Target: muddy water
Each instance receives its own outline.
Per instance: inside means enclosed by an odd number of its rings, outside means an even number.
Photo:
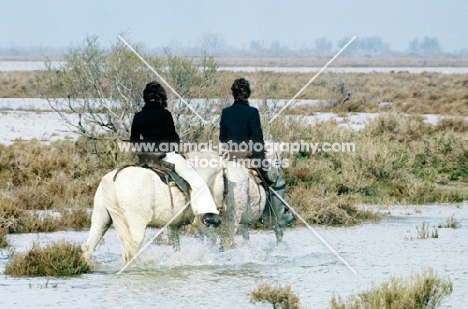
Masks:
[[[391,207],[390,216],[377,223],[369,223],[352,227],[313,227],[358,271],[356,276],[344,265],[305,227],[286,230],[284,245],[275,246],[273,232],[252,231],[250,245],[245,244],[234,250],[222,253],[187,236],[182,238],[182,251],[174,254],[169,246],[151,245],[142,255],[140,265],[129,267],[120,277],[116,274],[121,267],[119,246],[113,228],[108,232],[92,258],[99,264],[94,273],[74,278],[25,278],[17,279],[6,276],[0,276],[0,308],[50,307],[89,308],[256,308],[249,300],[247,294],[261,282],[276,283],[290,286],[299,296],[303,305],[308,308],[326,308],[332,295],[344,296],[361,291],[394,275],[406,275],[431,267],[440,274],[448,276],[453,282],[454,291],[443,304],[442,308],[467,308],[468,274],[468,203],[460,205]],[[47,243],[57,239],[66,239],[82,243],[86,240],[87,231],[38,234],[10,235],[8,239],[18,251],[25,251],[33,241]],[[439,238],[417,239],[416,227],[424,222],[432,226],[443,223],[453,214],[463,225],[458,229],[439,229]],[[6,249],[0,251],[0,272],[3,272],[9,253]],[[147,233],[147,240],[158,231],[150,229]]]

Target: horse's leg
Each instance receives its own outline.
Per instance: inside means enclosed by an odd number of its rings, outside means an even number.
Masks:
[[[220,246],[220,251],[225,251],[230,249],[234,247],[234,238],[239,224],[238,222],[239,220],[236,215],[234,207],[231,205],[225,206],[225,210],[222,214],[222,222],[220,228],[221,241]]]
[[[97,245],[108,229],[112,223],[112,220],[108,212],[105,207],[102,194],[102,188],[99,184],[94,200],[94,208],[92,213],[91,222],[91,226],[86,244],[82,248],[83,255],[86,260],[90,260],[93,253]]]
[[[174,252],[179,251],[180,251],[180,240],[179,227],[177,226],[169,226],[169,231],[172,244]]]
[[[242,236],[244,241],[250,241],[249,232],[250,224],[241,224],[241,228]]]
[[[112,219],[112,222],[117,234],[121,248],[123,261],[126,262],[130,260],[138,251],[144,236],[145,229],[148,222],[144,221],[140,223],[143,227],[143,233],[138,232],[138,219],[139,215],[131,212],[124,212],[117,198],[117,191],[116,187],[118,183],[118,178],[115,184],[113,180],[113,173],[109,173],[102,178],[102,193],[104,204]],[[129,201],[120,201],[123,203],[129,203]],[[142,234],[143,236],[138,236]]]
[[[282,227],[278,224],[274,224],[273,229],[274,230],[277,241],[277,244],[279,244],[281,243],[283,239],[284,231]]]
[[[196,229],[195,232],[195,238],[201,242],[202,243],[204,242],[204,238],[205,238],[204,234],[198,229]]]
[[[139,213],[134,212],[130,212],[126,218],[130,234],[134,244],[134,246],[129,249],[130,258],[137,254],[141,247],[145,236],[147,224],[148,225],[150,220]]]
[[[278,244],[282,242],[284,231],[280,224],[279,224],[275,211],[272,210],[268,204],[267,204],[263,213],[263,223],[268,227],[272,228],[275,233],[276,238]]]

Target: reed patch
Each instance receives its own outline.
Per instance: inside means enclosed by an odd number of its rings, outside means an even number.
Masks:
[[[375,285],[366,291],[356,294],[350,296],[345,300],[338,296],[334,296],[330,302],[330,309],[379,309],[383,308],[394,309],[406,308],[433,309],[440,307],[443,300],[446,296],[451,294],[453,287],[452,282],[447,278],[439,275],[430,268],[418,274],[414,274],[409,277],[393,277],[389,280],[379,285]]]
[[[447,218],[445,223],[441,224],[438,225],[438,228],[448,228],[457,229],[461,227],[462,226],[460,220],[453,215]]]
[[[78,244],[63,241],[59,241],[42,247],[34,242],[31,249],[25,253],[13,253],[13,255],[6,265],[4,274],[15,277],[34,276],[54,276],[58,277],[73,276],[91,272],[92,268],[85,260],[82,256],[81,250]]]
[[[254,289],[249,293],[251,303],[266,303],[272,305],[273,308],[278,309],[297,309],[301,308],[299,301],[299,297],[292,291],[290,286],[273,285],[266,283],[261,283]]]

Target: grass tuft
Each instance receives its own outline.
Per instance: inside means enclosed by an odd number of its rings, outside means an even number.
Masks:
[[[261,302],[265,302],[271,304],[274,309],[297,309],[301,308],[299,301],[299,297],[291,291],[291,286],[286,286],[284,287],[280,285],[274,286],[267,283],[262,283],[249,293],[251,303]]]
[[[438,238],[438,231],[437,227],[433,227],[432,231],[429,230],[429,225],[424,222],[422,224],[416,227],[417,233],[417,238],[420,239],[434,238]]]
[[[446,223],[444,224],[440,224],[439,223],[438,228],[450,228],[457,229],[461,227],[461,224],[459,220],[453,215],[446,219]]]
[[[330,309],[382,309],[380,308],[393,309],[411,308],[414,309],[434,309],[439,307],[443,299],[452,292],[453,288],[452,282],[447,278],[443,278],[431,269],[428,269],[420,274],[416,274],[406,278],[399,278],[393,277],[388,281],[383,283],[379,286],[375,286],[368,290],[348,297],[346,302],[339,297],[333,297],[330,303]]]
[[[86,273],[91,273],[92,268],[84,259],[80,248],[78,244],[71,243],[64,241],[59,241],[43,247],[40,247],[37,243],[33,243],[32,247],[27,253],[14,253],[12,257],[5,267],[5,275],[9,275],[14,277],[35,276],[55,276],[59,277],[74,276]]]
[[[5,237],[8,233],[8,232],[7,228],[0,226],[0,248],[4,248],[8,246],[8,243]]]

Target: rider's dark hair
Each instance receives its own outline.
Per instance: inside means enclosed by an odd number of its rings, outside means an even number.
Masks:
[[[151,81],[153,82],[148,83],[145,88],[143,92],[143,98],[145,103],[148,104],[155,104],[159,105],[164,108],[167,107],[167,97],[165,89],[163,88],[161,84],[156,81]]]
[[[247,100],[250,96],[251,93],[250,86],[249,82],[245,79],[244,78],[240,78],[235,80],[231,87],[232,93],[233,96],[235,100],[247,101]]]

